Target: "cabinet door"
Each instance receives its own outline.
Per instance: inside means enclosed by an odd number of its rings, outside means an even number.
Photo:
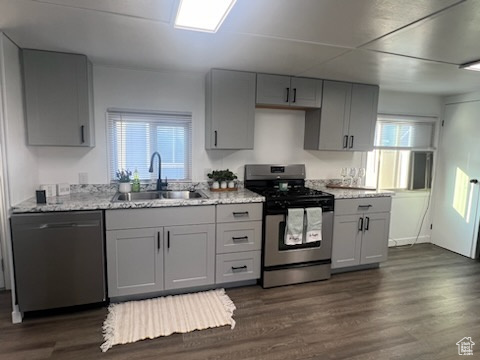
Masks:
[[[295,77],[291,77],[291,88],[290,105],[293,106],[313,108],[320,108],[322,101],[322,89],[323,81],[318,79],[305,78]]]
[[[165,244],[165,289],[174,289],[214,284],[215,256],[215,225],[210,224],[208,225],[176,226],[164,228]]]
[[[206,130],[206,149],[253,149],[254,139],[255,97],[255,73],[220,70],[213,69],[207,78]]]
[[[22,54],[23,60],[24,83],[28,140],[29,145],[78,146],[91,146],[90,130],[90,96],[88,59],[82,55],[32,50],[23,50]]]
[[[390,213],[377,213],[365,215],[364,233],[363,236],[361,250],[361,264],[378,263],[387,260],[388,250],[389,225],[390,221]]]
[[[348,131],[349,137],[349,150],[362,151],[373,151],[375,127],[377,117],[378,95],[378,86],[357,84],[353,84],[352,89],[350,119]]]
[[[360,265],[360,256],[362,236],[361,225],[362,216],[352,215],[347,216],[335,216],[334,221],[334,233],[332,247],[332,269]]]
[[[164,290],[163,271],[163,234],[162,229],[147,228],[145,229],[118,230],[106,231],[107,255],[108,289],[109,297],[138,294]]]
[[[324,81],[319,134],[319,150],[345,150],[347,145],[345,139],[348,134],[348,126],[350,114],[351,91],[352,85],[348,83],[329,81]]]
[[[289,106],[290,102],[293,98],[293,90],[290,83],[290,77],[286,76],[266,74],[257,74],[257,93],[256,102],[257,104],[272,105],[278,105]]]

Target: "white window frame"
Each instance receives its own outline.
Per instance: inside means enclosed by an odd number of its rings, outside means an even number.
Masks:
[[[144,165],[148,167],[150,163],[150,159],[157,145],[157,131],[153,130],[159,126],[171,126],[184,128],[185,133],[184,144],[184,151],[185,157],[183,163],[167,163],[162,156],[162,178],[164,178],[165,170],[169,167],[185,164],[185,177],[180,179],[168,178],[168,182],[187,182],[192,180],[192,114],[188,112],[155,111],[149,110],[134,110],[128,109],[108,108],[106,114],[106,131],[108,154],[108,176],[111,183],[117,183],[115,171],[127,168],[125,154],[125,149],[118,155],[122,158],[114,165],[115,152],[113,148],[113,123],[125,121],[125,117],[130,118],[130,122],[149,123],[149,128],[147,134],[149,139],[146,145],[147,154]],[[149,178],[141,178],[142,183],[149,183],[156,180],[158,176],[158,159],[154,160],[154,172],[149,174]],[[134,172],[135,167],[131,168],[127,169]],[[121,140],[117,138],[117,144]]]
[[[379,113],[377,117],[377,126],[382,121],[386,122],[411,124],[420,123],[427,123],[432,124],[431,137],[429,140],[430,146],[410,146],[406,147],[398,146],[380,146],[374,145],[374,150],[367,153],[366,162],[366,186],[379,188],[380,166],[382,156],[386,156],[386,152],[390,151],[397,152],[395,159],[398,165],[392,170],[397,178],[393,180],[394,186],[382,189],[395,190],[406,190],[408,186],[408,174],[409,158],[406,162],[404,157],[408,156],[407,151],[431,151],[435,152],[435,146],[438,117],[434,116],[397,115],[395,114],[383,114]],[[375,136],[378,136],[378,129],[376,126]],[[375,145],[377,142],[377,138],[375,138]]]

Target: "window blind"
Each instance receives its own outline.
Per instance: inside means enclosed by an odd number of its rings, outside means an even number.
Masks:
[[[160,153],[162,161],[162,178],[166,177],[170,180],[190,180],[192,170],[192,118],[191,113],[168,112],[132,111],[108,109],[107,114],[107,121],[109,144],[109,171],[111,180],[116,180],[116,171],[120,169],[127,169],[133,172],[137,169],[141,180],[153,180],[158,178],[158,159],[154,160],[154,173],[149,173],[150,159],[152,154],[156,151]]]
[[[383,115],[379,114],[377,120],[374,147],[380,149],[420,149],[425,150],[434,148],[434,137],[435,125],[437,118],[433,117],[429,117],[389,115]]]

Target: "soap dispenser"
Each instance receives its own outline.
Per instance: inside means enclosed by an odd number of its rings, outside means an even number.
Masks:
[[[135,169],[135,171],[133,175],[132,192],[139,192],[140,190],[140,182],[139,175],[137,169]]]

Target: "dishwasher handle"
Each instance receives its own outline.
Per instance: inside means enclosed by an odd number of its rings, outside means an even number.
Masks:
[[[74,228],[78,228],[97,227],[101,224],[97,221],[92,221],[90,222],[77,222],[55,223],[45,223],[32,226],[30,229],[36,229],[40,230],[49,229],[55,229]]]

